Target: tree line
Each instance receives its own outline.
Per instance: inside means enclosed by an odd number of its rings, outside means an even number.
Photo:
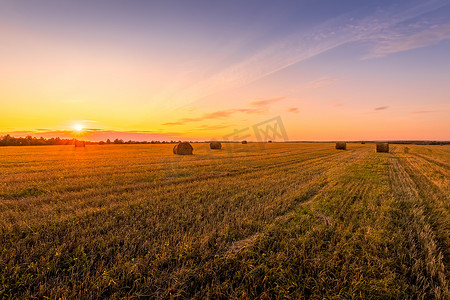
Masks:
[[[77,140],[75,139],[62,139],[58,137],[46,139],[42,137],[38,138],[30,136],[22,137],[13,137],[8,134],[4,136],[0,136],[0,146],[28,146],[51,145],[74,145]],[[177,143],[181,141],[135,141],[131,140],[125,141],[118,138],[112,141],[108,139],[104,141],[95,142],[89,141],[84,142],[87,144],[96,144],[100,145],[109,144],[162,144]]]

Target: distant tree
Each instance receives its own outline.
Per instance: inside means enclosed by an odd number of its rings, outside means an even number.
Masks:
[[[46,139],[42,137],[38,139],[34,137],[31,136],[21,137],[16,138],[9,135],[5,135],[7,136],[0,137],[0,146],[26,146],[49,145],[62,145],[73,144],[73,141],[68,139],[60,139],[59,137],[55,138]]]
[[[48,145],[74,145],[77,139],[62,139],[58,137],[46,139],[42,137],[38,138],[30,136],[14,138],[8,134],[4,136],[0,136],[0,146],[25,146]],[[148,141],[137,141],[129,140],[125,142],[121,139],[116,138],[112,143],[108,138],[106,142],[102,141],[98,142],[85,141],[86,144],[97,144],[101,145],[114,143],[115,144],[161,144],[176,143],[176,141],[160,141],[156,140]],[[429,143],[440,144],[437,142],[427,141],[426,143],[431,144]],[[444,142],[447,144],[450,142]]]

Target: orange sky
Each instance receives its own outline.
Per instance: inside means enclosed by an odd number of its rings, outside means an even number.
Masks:
[[[378,140],[407,139],[450,140],[450,6],[443,0],[425,4],[419,1],[405,1],[395,7],[387,1],[375,10],[368,3],[355,8],[345,1],[332,11],[322,9],[320,5],[298,3],[281,6],[271,3],[245,4],[238,1],[225,4],[201,5],[195,1],[190,6],[162,4],[152,7],[144,1],[133,1],[125,8],[113,1],[97,6],[86,1],[71,4],[48,0],[40,3],[9,1],[0,4],[0,37],[3,45],[0,49],[0,106],[2,113],[0,120],[0,134],[71,137],[75,125],[83,126],[84,138],[94,140],[119,137],[126,140],[179,139],[197,140],[221,139],[234,132],[279,116],[290,140]]]

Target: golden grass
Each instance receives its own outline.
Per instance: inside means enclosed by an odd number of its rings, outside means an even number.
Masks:
[[[257,143],[244,144],[225,144],[224,148],[233,151],[211,151],[208,144],[194,144],[195,156],[177,156],[172,154],[172,145],[108,145],[77,148],[68,146],[0,147],[0,297],[99,298],[135,297],[160,298],[300,298],[408,298],[445,299],[449,297],[448,284],[449,242],[450,146],[408,146],[408,152],[404,151],[405,146],[392,145],[388,155],[373,152],[373,145],[352,144],[348,151],[336,153],[331,144],[270,143],[261,148]]]

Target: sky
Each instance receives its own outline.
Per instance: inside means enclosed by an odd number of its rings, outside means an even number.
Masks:
[[[184,0],[176,1],[112,0],[0,0],[0,135],[58,137],[98,140],[120,138],[126,140],[230,140],[242,138],[242,133],[250,140],[258,140],[257,128],[272,128],[274,132],[264,131],[276,140],[450,140],[450,1],[386,1],[382,0],[364,1],[257,0],[237,1]],[[275,132],[284,127],[283,135]]]

